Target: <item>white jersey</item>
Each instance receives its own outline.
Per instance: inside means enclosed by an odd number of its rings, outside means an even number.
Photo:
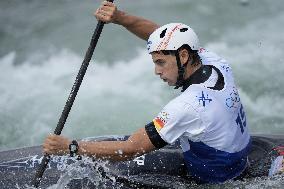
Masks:
[[[212,74],[206,82],[199,84],[192,84],[180,95],[167,104],[159,114],[153,121],[156,129],[163,140],[168,143],[172,143],[179,139],[189,171],[193,176],[202,181],[211,182],[222,182],[240,175],[246,166],[250,143],[250,136],[248,132],[246,116],[236,87],[234,81],[232,71],[225,60],[213,53],[209,52],[202,48],[199,52],[203,65],[212,65],[220,71],[224,79],[224,88],[221,90],[215,90],[208,88],[214,86],[218,78],[217,72],[212,69]]]

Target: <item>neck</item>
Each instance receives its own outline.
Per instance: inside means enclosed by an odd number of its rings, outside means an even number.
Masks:
[[[202,64],[195,65],[191,65],[191,64],[187,66],[186,67],[184,78],[186,80],[187,79],[200,68]]]
[[[189,77],[185,79],[182,88],[182,92],[186,90],[190,85],[195,84],[199,84],[205,82],[210,76],[212,72],[212,70],[211,66],[205,65],[201,65],[201,63],[198,67],[197,65],[195,71],[192,71],[192,73]]]

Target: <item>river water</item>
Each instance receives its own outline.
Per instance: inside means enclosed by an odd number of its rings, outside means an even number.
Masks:
[[[0,1],[0,130],[0,150],[4,150],[26,146],[41,144],[46,135],[53,132],[66,101],[82,61],[97,22],[93,15],[93,11],[98,7],[100,1],[94,0],[77,1],[71,0],[46,1],[42,0]],[[154,1],[146,0],[141,1],[125,0],[116,3],[119,8],[133,14],[151,19],[161,25],[171,22],[182,22],[191,26],[198,33],[202,46],[218,54],[228,60],[232,67],[242,100],[247,113],[250,132],[261,134],[284,134],[283,86],[284,80],[284,58],[283,54],[284,42],[283,32],[284,28],[283,0],[195,0],[158,0]],[[179,93],[163,83],[154,75],[152,59],[147,53],[145,41],[137,38],[120,26],[108,23],[104,29],[85,77],[62,134],[71,138],[80,138],[111,134],[130,134],[140,127],[151,121],[167,102]],[[254,182],[250,188],[257,188],[259,182]]]

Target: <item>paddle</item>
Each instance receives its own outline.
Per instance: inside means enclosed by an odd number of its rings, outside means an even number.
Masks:
[[[91,59],[96,46],[101,33],[104,26],[104,22],[100,21],[98,21],[96,28],[94,32],[88,49],[86,53],[83,61],[72,88],[66,103],[59,120],[56,128],[53,134],[60,135],[63,129],[68,116],[71,109],[74,101],[78,92],[84,76],[88,67],[89,63]],[[38,168],[34,178],[31,183],[32,186],[37,188],[39,185],[43,175],[44,171],[45,171],[50,159],[50,156],[46,154],[43,158]],[[108,0],[109,2],[113,2],[113,0]]]

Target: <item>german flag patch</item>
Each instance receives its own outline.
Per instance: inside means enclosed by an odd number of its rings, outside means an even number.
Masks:
[[[158,117],[154,119],[153,122],[157,131],[160,131],[164,126],[164,122]]]

